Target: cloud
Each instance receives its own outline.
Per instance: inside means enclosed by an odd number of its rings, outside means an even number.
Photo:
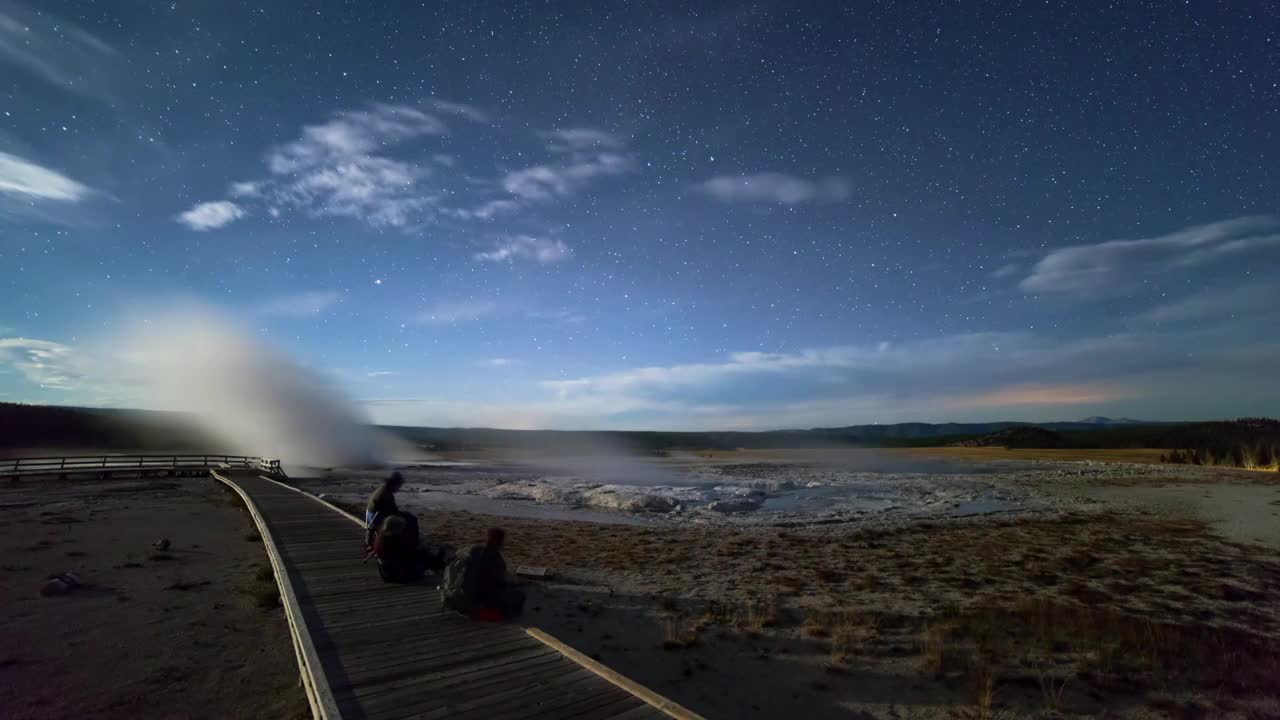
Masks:
[[[1092,292],[1116,288],[1152,274],[1198,266],[1228,255],[1255,249],[1280,245],[1280,218],[1268,216],[1244,217],[1191,227],[1166,235],[1134,240],[1113,240],[1097,244],[1071,246],[1053,250],[1037,263],[1030,274],[1018,284],[1024,291],[1038,293]]]
[[[1021,269],[1019,265],[1015,263],[1009,263],[1001,266],[991,273],[992,278],[1000,279],[1018,274]]]
[[[0,151],[0,193],[14,194],[36,199],[71,202],[79,201],[91,191],[88,187],[54,171],[10,154]]]
[[[49,84],[72,93],[104,101],[112,101],[113,79],[120,63],[119,53],[110,45],[74,24],[43,11],[34,13],[12,5],[0,8],[0,60],[19,67]]]
[[[0,362],[12,365],[30,382],[44,388],[68,390],[77,388],[84,376],[81,362],[71,347],[52,341],[27,338],[0,338]]]
[[[176,217],[178,221],[196,231],[205,231],[220,228],[243,217],[246,213],[244,209],[235,203],[230,201],[201,202]]]
[[[727,202],[769,202],[792,205],[810,202],[821,202],[832,203],[847,200],[851,194],[851,185],[846,178],[835,176],[812,180],[797,177],[783,173],[771,172],[762,172],[752,174],[732,176],[717,176],[694,186],[698,191]]]
[[[446,214],[463,219],[487,220],[497,215],[516,211],[533,204],[550,202],[572,196],[588,187],[597,179],[621,175],[630,172],[635,166],[622,138],[602,130],[590,128],[567,128],[538,133],[553,161],[508,171],[499,178],[498,185],[508,196],[489,199],[473,207],[449,209]]]
[[[1140,397],[1143,403],[1187,401],[1186,377],[1230,377],[1248,386],[1263,377],[1277,346],[1269,337],[1257,340],[1216,329],[1169,333],[1133,332],[1069,339],[1031,333],[969,333],[906,342],[822,347],[787,353],[740,352],[715,362],[631,368],[603,374],[543,381],[542,386],[566,408],[601,408],[605,416],[616,417],[624,409],[654,413],[671,421],[695,413],[759,423],[758,427],[779,427],[787,413],[815,424],[922,419],[981,413],[991,417],[1012,409],[1056,415],[1055,408],[1089,406],[1098,409]],[[1215,391],[1197,399],[1202,406],[1220,402]]]
[[[395,371],[371,371],[366,373],[367,378],[374,378],[389,377],[398,375],[399,373]]]
[[[557,239],[540,238],[526,235],[517,235],[502,240],[493,250],[476,254],[475,259],[481,261],[507,261],[517,259],[529,259],[544,264],[556,262],[568,258],[571,249],[563,242]]]
[[[1180,323],[1210,320],[1220,321],[1235,318],[1243,319],[1274,316],[1275,308],[1280,307],[1280,284],[1273,282],[1262,282],[1227,288],[1215,288],[1194,293],[1180,300],[1159,305],[1138,316],[1139,320],[1161,323]]]
[[[530,319],[538,320],[569,325],[581,325],[586,321],[586,317],[579,313],[568,310],[557,310],[555,311],[528,311],[524,314]]]
[[[625,142],[616,135],[598,129],[586,128],[569,128],[549,131],[539,134],[549,143],[548,148],[554,152],[570,153],[579,152],[590,152],[602,150],[619,151],[625,149]]]
[[[351,217],[374,227],[404,227],[433,206],[436,197],[421,182],[431,176],[431,170],[385,154],[396,145],[419,137],[444,135],[449,129],[437,118],[413,107],[377,103],[364,110],[335,112],[327,122],[303,127],[299,139],[270,149],[265,158],[267,178],[230,183],[229,197],[265,204],[271,217],[278,217],[282,209],[296,209],[314,217],[333,216]],[[203,203],[180,215],[179,220],[198,230],[216,229],[244,215],[243,208],[229,201]],[[448,108],[456,115],[464,112],[466,105]]]
[[[429,176],[429,170],[385,155],[387,149],[401,142],[427,135],[444,135],[448,130],[440,120],[413,107],[376,104],[366,111],[337,112],[327,123],[303,127],[301,139],[273,149],[267,156],[267,168],[276,179],[267,185],[266,196],[278,206],[295,208],[316,216],[344,216],[363,221],[374,227],[407,225],[414,215],[428,207],[433,199],[418,186],[418,181]]]
[[[631,166],[627,157],[611,152],[601,152],[588,156],[582,156],[562,165],[538,165],[507,173],[502,180],[502,188],[514,196],[531,201],[545,201],[560,197],[566,197],[576,192],[594,178],[617,175],[627,172]]]
[[[434,324],[452,324],[475,321],[495,314],[500,310],[495,302],[454,302],[440,304],[420,314],[418,320],[425,323]]]
[[[484,111],[474,106],[436,98],[429,101],[432,108],[443,114],[458,116],[479,124],[491,124],[491,116]]]
[[[342,293],[335,291],[310,291],[276,297],[260,305],[257,310],[260,315],[284,317],[305,317],[319,314],[341,301],[343,297]]]
[[[493,368],[497,368],[508,367],[516,363],[515,359],[504,357],[495,357],[486,359],[481,362],[482,366]]]
[[[509,199],[494,199],[473,208],[450,208],[442,210],[445,214],[462,219],[475,219],[488,220],[497,215],[519,210],[523,205],[518,201]]]

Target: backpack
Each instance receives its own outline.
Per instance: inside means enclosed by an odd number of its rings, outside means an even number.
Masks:
[[[440,588],[442,603],[447,607],[455,611],[465,614],[468,610],[468,604],[466,582],[471,556],[471,552],[460,554],[451,561],[445,569]]]

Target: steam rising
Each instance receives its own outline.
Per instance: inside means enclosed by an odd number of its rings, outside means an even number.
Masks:
[[[358,465],[378,462],[381,451],[379,438],[349,402],[314,373],[296,365],[211,310],[191,306],[139,323],[123,341],[129,373],[141,388],[146,406],[188,412],[202,429],[239,453],[279,458],[286,463],[304,463],[310,465]]]

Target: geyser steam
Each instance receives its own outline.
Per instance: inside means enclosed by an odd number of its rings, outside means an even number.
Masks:
[[[378,463],[381,450],[377,436],[348,400],[316,374],[293,363],[210,309],[189,306],[138,322],[122,343],[129,373],[141,387],[146,405],[154,408],[183,411],[192,415],[202,429],[241,453],[279,458],[283,461],[317,466]]]

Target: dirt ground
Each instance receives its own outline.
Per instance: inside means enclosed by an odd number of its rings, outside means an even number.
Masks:
[[[1035,519],[926,522],[878,532],[847,527],[771,528],[652,528],[500,518],[457,512],[424,513],[424,529],[457,545],[475,541],[490,524],[508,528],[508,563],[549,566],[554,579],[532,584],[526,623],[542,628],[627,675],[711,718],[783,717],[942,720],[952,718],[1280,718],[1280,558],[1272,548],[1226,541],[1202,521],[1134,511],[1071,514]]]
[[[215,482],[205,477],[143,480],[10,482],[0,485],[0,706],[4,718],[309,718],[285,619],[278,607],[265,554],[248,517]],[[63,596],[43,597],[39,592],[50,573],[75,572],[86,585]],[[166,550],[152,546],[163,537],[171,542]]]

